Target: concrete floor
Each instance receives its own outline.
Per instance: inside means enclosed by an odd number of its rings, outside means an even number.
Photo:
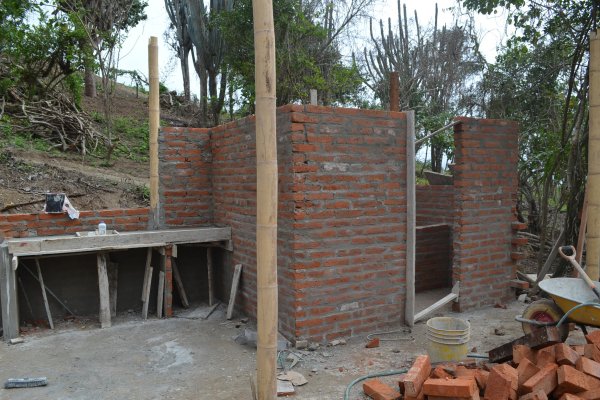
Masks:
[[[55,331],[46,330],[30,332],[24,336],[25,343],[14,345],[0,344],[0,384],[9,378],[46,376],[49,383],[47,387],[22,389],[0,389],[0,399],[14,400],[47,399],[59,400],[108,399],[148,400],[153,399],[251,399],[250,378],[255,372],[255,348],[237,344],[233,339],[247,326],[238,320],[225,321],[223,305],[207,320],[194,320],[178,318],[142,321],[138,315],[126,314],[116,318],[112,328],[99,329],[95,320],[63,322]],[[365,337],[352,338],[344,345],[322,347],[315,351],[295,351],[303,360],[293,369],[305,375],[309,383],[298,388],[294,399],[313,400],[340,400],[348,384],[354,379],[366,374],[409,366],[416,355],[426,353],[425,324],[420,322],[410,331],[399,325],[401,332],[384,337],[404,340],[382,341],[379,348],[365,349]],[[515,301],[506,309],[496,308],[461,314],[444,311],[443,314],[469,320],[471,324],[471,339],[469,347],[478,352],[483,352],[522,335],[520,324],[514,322],[514,316],[521,313],[525,306]],[[364,399],[360,384],[351,391],[351,400]],[[573,332],[568,340],[583,343],[580,332]],[[384,379],[393,385],[394,377]],[[499,328],[503,336],[495,334]]]

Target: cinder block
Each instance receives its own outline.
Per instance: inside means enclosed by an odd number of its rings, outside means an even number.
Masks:
[[[363,390],[365,394],[374,400],[397,400],[401,398],[401,394],[397,391],[388,385],[384,383],[378,379],[371,379],[363,383]]]
[[[419,355],[416,359],[412,366],[406,374],[403,381],[404,387],[404,395],[406,396],[417,397],[421,391],[423,384],[430,374],[431,370],[431,365],[429,355]]]
[[[446,380],[448,379],[440,379],[430,378],[425,381],[423,385],[423,393],[428,396],[452,397],[465,398],[470,398],[474,393],[478,392],[478,388],[474,379],[469,378],[465,379],[461,378]]]

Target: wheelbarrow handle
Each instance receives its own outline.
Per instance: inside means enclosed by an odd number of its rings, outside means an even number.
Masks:
[[[570,262],[573,267],[577,270],[580,276],[592,290],[600,300],[600,294],[597,289],[595,283],[589,277],[585,271],[575,259],[576,251],[574,246],[560,246],[558,251],[562,258]]]

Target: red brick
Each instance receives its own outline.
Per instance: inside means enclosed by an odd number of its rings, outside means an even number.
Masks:
[[[486,389],[487,381],[489,377],[489,372],[484,370],[477,370],[475,377],[478,387],[483,391]]]
[[[540,368],[527,359],[523,359],[523,361],[517,366],[518,380],[519,388],[529,379],[540,371]]]
[[[428,396],[436,396],[457,398],[455,397],[464,398],[470,398],[474,393],[478,392],[478,388],[474,379],[464,379],[460,378],[454,379],[442,379],[430,378],[425,381],[423,385],[423,393]]]
[[[600,345],[600,330],[596,330],[589,333],[589,334],[585,336],[587,343],[591,344]]]
[[[429,355],[422,355],[417,357],[411,368],[409,370],[404,378],[403,382],[405,390],[405,396],[417,397],[421,391],[423,384],[430,374],[431,370],[431,365]]]
[[[468,397],[454,397],[434,396],[427,396],[427,400],[480,400],[479,392],[475,392],[472,396]]]
[[[543,390],[539,390],[533,393],[529,393],[522,396],[520,396],[518,400],[547,400],[548,398],[546,394],[545,394]]]
[[[576,367],[580,371],[586,373],[586,374],[600,379],[600,363],[582,356],[578,361]]]
[[[404,400],[425,400],[425,396],[422,390],[421,391],[417,396],[411,396],[405,395]]]
[[[518,379],[517,371],[513,368],[506,364],[499,364],[492,368],[489,375],[486,386],[484,399],[488,400],[515,399],[517,398]]]
[[[545,348],[538,350],[536,358],[536,362],[535,362],[538,367],[542,368],[548,365],[556,364],[555,351],[554,346],[550,346]]]
[[[558,368],[557,372],[558,386],[556,389],[560,394],[565,393],[577,393],[591,389],[584,373],[572,367],[567,365],[563,365]]]
[[[584,348],[584,356],[597,362],[600,362],[600,348],[595,344],[587,344],[583,346]]]
[[[583,399],[588,400],[600,400],[600,387],[599,389],[595,389],[579,393],[576,395]]]
[[[438,366],[431,372],[431,376],[432,378],[443,379],[453,379],[454,377],[447,372],[445,370],[442,366]]]
[[[367,348],[376,348],[380,346],[380,339],[376,337],[372,339],[364,346]]]
[[[455,376],[456,378],[460,378],[475,379],[475,374],[476,376],[477,369],[470,369],[465,367],[465,366],[460,365],[456,367],[455,372]]]
[[[375,400],[396,400],[401,398],[400,393],[388,385],[377,379],[373,379],[367,381],[363,383],[363,390],[366,395]]]
[[[568,393],[564,393],[559,399],[560,400],[582,400],[582,398],[576,395]]]
[[[557,387],[558,383],[557,373],[558,365],[556,364],[549,364],[544,367],[536,374],[528,380],[523,384],[523,392],[528,393],[535,392],[539,390],[543,390],[545,394],[549,394]]]
[[[559,343],[554,346],[556,363],[560,365],[564,365],[575,366],[577,362],[581,357],[578,353],[566,344],[564,343]]]
[[[533,363],[536,363],[536,351],[525,345],[513,345],[513,362],[518,365],[522,359],[527,359]]]

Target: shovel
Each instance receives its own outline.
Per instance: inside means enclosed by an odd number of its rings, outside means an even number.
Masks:
[[[584,270],[576,260],[576,252],[575,247],[571,246],[561,246],[558,251],[562,258],[570,262],[573,266],[578,272],[580,276],[592,290],[600,300],[600,293],[596,287],[595,283],[589,277]]]

